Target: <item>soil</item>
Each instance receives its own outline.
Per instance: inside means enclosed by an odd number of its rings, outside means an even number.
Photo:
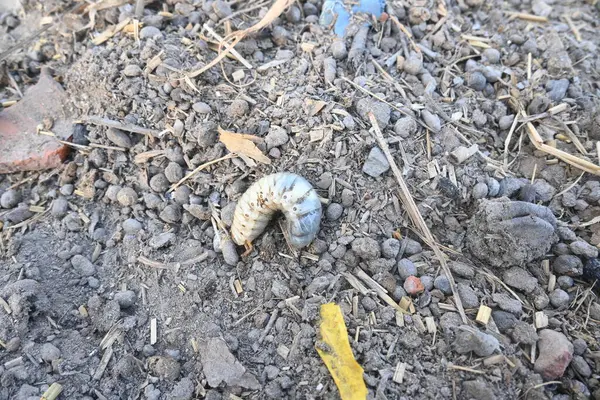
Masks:
[[[62,384],[64,399],[339,399],[337,387],[317,352],[320,304],[335,302],[342,308],[352,350],[363,371],[370,398],[549,399],[600,398],[600,308],[594,286],[598,271],[600,180],[536,148],[530,143],[525,122],[532,121],[545,143],[598,165],[600,73],[599,1],[388,1],[385,14],[367,29],[355,24],[343,40],[318,23],[322,1],[296,2],[264,30],[246,37],[235,49],[254,67],[249,70],[233,57],[197,76],[185,77],[216,57],[214,42],[204,24],[225,37],[225,28],[244,29],[259,21],[271,4],[198,0],[148,2],[142,17],[136,19],[135,4],[110,5],[91,14],[76,2],[24,0],[22,10],[0,13],[0,99],[7,108],[36,83],[44,66],[66,90],[68,117],[73,121],[72,152],[61,168],[0,176],[0,399],[37,399],[55,382]],[[323,201],[323,216],[317,240],[297,254],[289,248],[279,225],[274,221],[256,241],[248,257],[226,240],[215,219],[230,227],[237,199],[258,178],[279,171],[298,173],[312,183]],[[426,222],[446,254],[468,321],[462,321],[449,282],[431,248],[422,240],[404,208],[399,185],[373,133],[368,113],[372,112]],[[221,160],[198,172],[172,192],[170,188],[195,168],[230,153],[218,139],[218,128],[261,137],[257,145],[272,163],[247,163],[238,157]],[[415,309],[403,316],[371,290],[361,290],[352,280],[362,272],[374,279],[397,302],[411,297]],[[98,46],[91,40],[129,18],[131,23]],[[480,305],[492,308],[488,324],[476,322]],[[108,126],[106,120],[145,129],[146,134]],[[424,327],[426,317],[436,329]]]

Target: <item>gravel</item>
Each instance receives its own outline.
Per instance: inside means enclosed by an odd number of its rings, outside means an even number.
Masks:
[[[400,278],[404,280],[410,276],[416,276],[417,274],[417,268],[414,263],[410,260],[405,258],[398,261],[397,266],[398,273],[400,277]]]
[[[331,221],[335,221],[339,219],[342,215],[344,210],[342,205],[338,203],[333,203],[329,204],[326,210],[326,215],[327,219]]]
[[[372,177],[376,178],[380,176],[389,170],[390,166],[388,161],[381,149],[377,147],[373,147],[370,151],[368,156],[363,166],[362,171],[366,174]]]
[[[557,274],[572,276],[579,276],[583,274],[583,264],[579,257],[574,255],[566,254],[564,255],[560,255],[556,258],[552,264],[553,271]]]
[[[371,238],[365,237],[355,239],[352,243],[352,249],[355,254],[359,257],[365,260],[374,260],[380,258],[380,247],[378,242]]]
[[[77,273],[83,276],[90,276],[96,274],[96,267],[88,259],[81,255],[75,255],[71,260],[71,264]]]

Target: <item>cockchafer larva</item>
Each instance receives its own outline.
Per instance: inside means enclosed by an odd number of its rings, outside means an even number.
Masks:
[[[251,244],[264,230],[275,213],[279,211],[283,213],[286,221],[285,225],[290,245],[295,248],[301,248],[310,244],[318,234],[322,213],[321,202],[315,190],[305,178],[292,173],[283,172],[265,176],[254,183],[248,189],[239,199],[235,211],[231,231],[233,241],[239,245],[245,245],[247,249],[251,249]]]

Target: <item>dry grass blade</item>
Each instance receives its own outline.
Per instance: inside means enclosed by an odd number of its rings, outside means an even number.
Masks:
[[[600,166],[599,166],[581,158],[574,156],[566,152],[543,143],[543,139],[539,134],[532,122],[527,122],[526,124],[529,138],[534,146],[539,150],[556,157],[569,164],[579,169],[596,175],[600,175]],[[523,118],[527,119],[528,117],[527,113],[523,110],[521,112]]]
[[[203,164],[199,166],[179,181],[176,183],[172,185],[168,192],[170,192],[174,190],[193,176],[197,174],[197,173],[211,165],[224,160],[236,157],[238,155],[234,154],[229,154],[209,162]]]
[[[142,164],[147,162],[152,158],[164,155],[165,151],[163,150],[151,150],[141,153],[137,154],[134,158],[134,162],[137,164]]]
[[[377,121],[373,113],[369,111],[369,119],[373,127],[373,130],[380,147],[384,153],[401,188],[401,200],[411,220],[423,236],[424,240],[433,250],[450,282],[456,307],[464,323],[468,322],[461,300],[458,294],[455,281],[446,261],[445,257],[419,211],[415,202],[402,176],[402,174],[390,152],[389,148],[378,125]]]
[[[246,134],[240,134],[224,130],[220,127],[217,128],[220,135],[219,139],[231,153],[235,153],[242,157],[249,166],[254,166],[246,160],[248,158],[266,164],[271,164],[271,160],[256,146],[254,142],[260,142],[262,139],[254,135]]]
[[[192,78],[198,76],[219,63],[224,58],[231,52],[237,43],[238,43],[249,34],[259,31],[270,24],[274,20],[285,11],[284,10],[294,3],[294,0],[277,0],[271,7],[261,20],[256,24],[244,30],[234,32],[224,38],[219,45],[219,52],[218,56],[205,66],[195,71],[188,73],[187,77]],[[225,46],[225,50],[222,50],[223,46]]]

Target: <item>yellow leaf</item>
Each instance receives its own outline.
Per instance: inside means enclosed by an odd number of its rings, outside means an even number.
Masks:
[[[262,163],[269,164],[272,162],[270,160],[253,142],[262,140],[256,136],[248,134],[239,134],[223,130],[219,125],[218,130],[220,135],[219,139],[231,153],[235,153],[241,156],[242,158],[247,157]]]
[[[363,400],[367,398],[367,389],[363,377],[363,369],[356,361],[353,355],[348,339],[348,335],[341,310],[339,306],[333,303],[328,303],[321,306],[320,312],[322,321],[320,326],[321,344],[316,346],[317,351],[323,360],[331,374],[338,388],[342,400]]]

